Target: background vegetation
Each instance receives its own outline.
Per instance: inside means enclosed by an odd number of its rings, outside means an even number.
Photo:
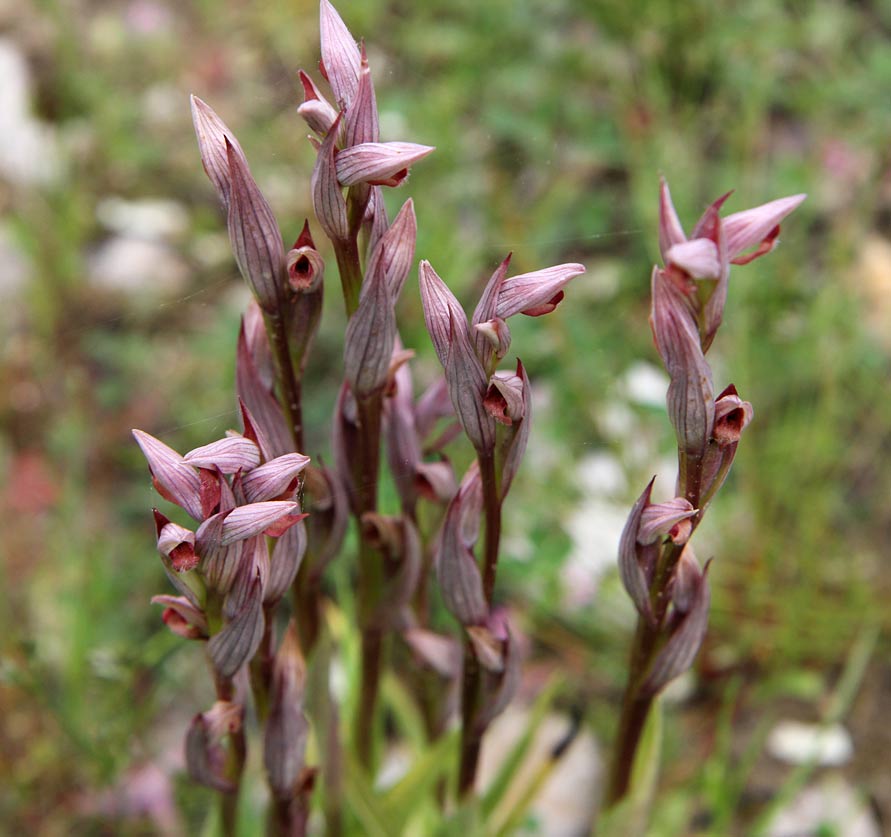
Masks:
[[[763,753],[764,733],[778,717],[826,718],[841,680],[856,753],[845,772],[891,822],[887,712],[891,578],[887,543],[891,517],[891,174],[888,139],[891,134],[891,6],[835,0],[595,0],[437,0],[427,3],[344,0],[337,5],[353,32],[367,38],[385,136],[437,145],[394,200],[413,194],[419,222],[418,250],[467,300],[508,250],[518,271],[564,260],[590,266],[557,313],[516,339],[536,388],[534,439],[511,500],[500,596],[513,606],[530,641],[528,696],[552,668],[568,673],[563,703],[585,708],[585,725],[608,745],[623,681],[632,615],[610,571],[601,578],[596,556],[611,558],[624,510],[656,469],[667,492],[674,477],[670,429],[652,377],[658,362],[647,325],[650,266],[656,260],[657,176],[666,174],[682,219],[690,224],[709,200],[732,188],[731,211],[804,190],[811,198],[788,222],[776,254],[734,272],[724,327],[713,350],[720,386],[732,379],[757,411],[726,488],[698,540],[700,558],[715,556],[710,634],[684,700],[669,708],[657,833],[746,833],[790,773]],[[30,5],[0,3],[0,41],[28,63],[31,108],[47,143],[32,151],[32,169],[6,161],[0,174],[0,455],[3,562],[0,566],[0,822],[9,834],[140,834],[181,827],[195,834],[210,798],[177,773],[179,740],[187,719],[210,699],[195,674],[200,652],[167,633],[148,597],[167,586],[152,541],[150,484],[128,429],[138,425],[183,451],[210,440],[235,423],[232,386],[237,317],[247,297],[227,250],[224,222],[201,168],[189,120],[188,92],[208,100],[236,132],[278,216],[293,240],[308,212],[312,155],[299,117],[297,68],[314,69],[318,58],[317,7],[307,0],[254,3],[40,0]],[[324,451],[341,360],[342,307],[332,286],[308,390],[311,456]],[[404,337],[435,368],[412,283],[401,302]],[[122,201],[172,201],[135,222]],[[164,804],[167,776],[172,776],[178,813]],[[137,801],[140,792],[155,800],[150,821]]]

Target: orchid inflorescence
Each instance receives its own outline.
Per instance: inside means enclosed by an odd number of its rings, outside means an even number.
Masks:
[[[382,190],[399,186],[433,147],[407,142],[383,142],[368,57],[328,0],[320,0],[321,72],[331,99],[301,70],[304,100],[297,110],[309,127],[316,158],[310,186],[315,220],[334,250],[348,318],[344,341],[344,372],[332,419],[333,469],[305,456],[301,385],[321,316],[326,266],[307,219],[290,249],[234,135],[208,104],[193,96],[192,112],[202,163],[225,211],[233,256],[254,298],[243,315],[236,351],[236,391],[241,430],[182,456],[146,432],[134,430],[159,494],[193,518],[191,528],[155,511],[159,553],[177,595],[157,596],[166,626],[186,639],[205,642],[217,703],[195,717],[186,737],[186,763],[192,778],[220,792],[222,830],[233,834],[247,744],[244,723],[249,691],[263,734],[263,759],[271,795],[270,830],[282,834],[306,833],[314,785],[320,782],[329,831],[339,830],[340,781],[334,774],[343,749],[350,751],[347,768],[375,774],[383,731],[379,697],[383,671],[393,671],[414,689],[430,742],[441,738],[455,713],[461,718],[456,797],[472,798],[482,736],[513,695],[520,674],[518,644],[507,610],[494,602],[503,506],[527,447],[532,410],[529,375],[519,360],[502,369],[512,343],[508,321],[517,314],[539,317],[556,309],[568,283],[586,270],[574,262],[511,276],[509,254],[493,273],[470,317],[428,261],[420,261],[419,280],[425,323],[443,374],[416,398],[410,350],[403,345],[395,309],[414,262],[417,222],[411,197],[390,222]],[[730,264],[748,261],[773,247],[780,220],[801,201],[800,195],[720,219],[721,199],[707,209],[688,240],[662,183],[660,245],[665,265],[653,271],[653,333],[671,379],[667,402],[679,449],[678,497],[666,503],[650,503],[651,482],[635,505],[620,543],[620,574],[640,616],[638,667],[633,668],[628,700],[639,708],[691,663],[703,636],[708,605],[708,583],[687,542],[728,470],[752,410],[731,385],[715,398],[706,355],[722,317]],[[350,730],[341,729],[327,680],[315,700],[308,697],[308,666],[326,670],[332,655],[324,568],[342,551],[350,515],[354,520],[359,551],[353,570],[361,670]],[[461,628],[461,642],[434,629],[430,592],[434,576],[444,604]],[[463,433],[476,456],[458,477],[444,448]],[[383,444],[399,507],[385,510],[379,502]],[[305,765],[311,728],[320,769]]]

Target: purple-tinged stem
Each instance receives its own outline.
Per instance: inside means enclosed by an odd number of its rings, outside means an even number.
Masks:
[[[482,670],[472,643],[466,637],[464,651],[464,663],[462,685],[462,718],[461,751],[459,766],[458,794],[461,799],[473,792],[482,739],[485,729],[477,720],[482,698]],[[501,504],[493,455],[480,455],[479,463],[483,492],[485,529],[483,564],[483,586],[487,604],[491,607],[495,583],[501,531]]]
[[[355,313],[358,306],[363,277],[360,262],[357,240],[353,238],[342,242],[335,242],[335,254],[341,281],[345,304],[348,317]]]
[[[266,329],[276,363],[281,397],[296,451],[301,452],[304,446],[303,437],[301,380],[294,367],[284,316],[279,312],[264,315]]]
[[[236,837],[237,831],[239,798],[241,783],[246,757],[247,747],[244,729],[242,724],[237,731],[229,733],[226,773],[227,777],[236,786],[232,792],[220,792],[221,834],[225,837]],[[233,679],[214,676],[217,700],[231,702],[235,692]]]
[[[382,396],[376,395],[366,399],[357,400],[360,440],[355,471],[355,481],[358,497],[358,519],[360,536],[358,582],[359,621],[362,633],[362,662],[360,696],[355,723],[355,739],[360,763],[370,771],[374,762],[374,734],[376,726],[376,712],[383,653],[383,631],[379,624],[383,578],[383,563],[379,550],[374,547],[362,529],[361,520],[363,513],[377,511],[377,490],[379,474]]]
[[[660,647],[662,628],[671,598],[670,583],[684,547],[669,541],[661,551],[650,593],[651,602],[654,618],[654,627],[639,615],[631,652],[628,682],[623,700],[604,804],[607,809],[619,802],[629,790],[635,758],[647,718],[655,695],[641,692],[641,686],[653,659]],[[695,473],[691,476],[688,469],[686,482],[689,499],[691,486],[696,485],[694,495],[698,500],[698,481]],[[694,529],[699,520],[698,516],[694,521]],[[698,474],[701,478],[701,459]]]

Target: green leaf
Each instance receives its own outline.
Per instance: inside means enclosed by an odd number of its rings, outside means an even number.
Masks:
[[[428,746],[421,756],[417,757],[408,773],[393,787],[381,796],[381,808],[385,814],[392,834],[403,833],[405,826],[422,805],[434,802],[433,793],[436,786],[446,778],[456,762],[460,732],[456,730],[443,736]]]
[[[540,692],[531,710],[526,729],[504,761],[483,796],[481,802],[481,813],[487,821],[502,802],[521,765],[527,756],[535,737],[555,698],[564,681],[561,676],[555,675]]]
[[[663,713],[661,697],[657,697],[653,702],[646,721],[634,763],[629,791],[623,800],[608,810],[602,813],[597,822],[594,833],[600,835],[632,835],[645,834],[650,811],[655,793],[660,763],[663,732]]]

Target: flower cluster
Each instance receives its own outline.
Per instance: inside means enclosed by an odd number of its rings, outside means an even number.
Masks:
[[[721,218],[719,212],[729,193],[711,203],[687,237],[676,214],[666,182],[661,181],[659,243],[664,265],[653,269],[651,323],[655,344],[670,377],[666,408],[677,438],[679,466],[675,498],[666,503],[651,503],[652,480],[632,507],[619,544],[619,567],[622,581],[640,617],[622,722],[622,738],[615,752],[609,794],[612,803],[624,796],[643,717],[634,715],[672,680],[691,666],[705,636],[710,598],[706,568],[701,568],[688,541],[730,470],[742,432],[754,417],[751,404],[741,399],[732,383],[715,397],[712,370],[705,358],[723,318],[731,264],[743,265],[772,250],[778,239],[780,222],[804,200],[804,194],[788,197]]]

